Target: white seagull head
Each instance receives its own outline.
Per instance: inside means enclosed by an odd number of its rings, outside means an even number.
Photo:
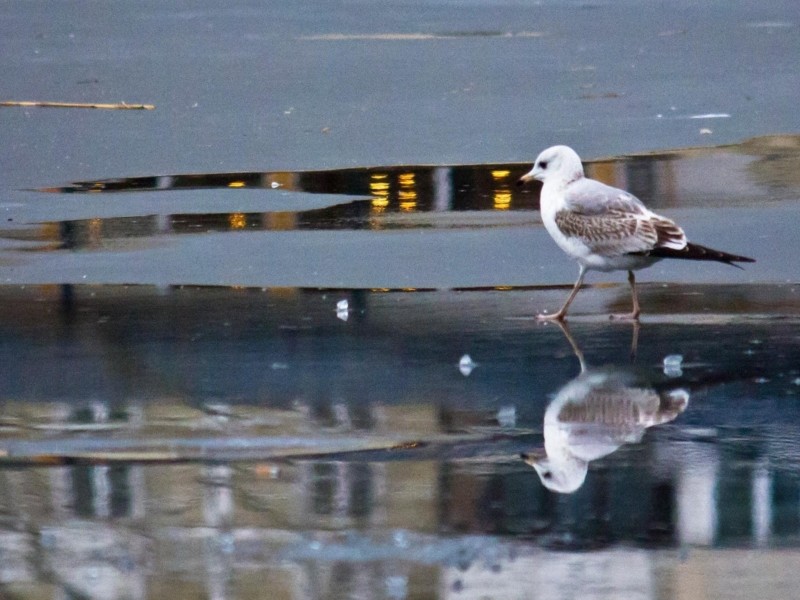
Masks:
[[[584,176],[583,168],[580,157],[572,148],[562,145],[556,145],[543,150],[536,159],[532,170],[520,178],[520,183],[526,183],[532,179],[536,179],[544,183],[548,181],[567,183],[577,180]]]
[[[568,456],[548,457],[532,453],[522,455],[523,460],[535,469],[542,483],[547,489],[559,493],[573,493],[583,485],[588,472],[588,462],[574,456]]]

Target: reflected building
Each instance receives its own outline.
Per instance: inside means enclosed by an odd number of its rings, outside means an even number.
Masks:
[[[260,597],[266,575],[273,598],[321,598],[346,592],[384,599],[387,590],[424,590],[439,597],[478,598],[489,591],[518,590],[524,584],[546,597],[558,590],[623,589],[640,598],[660,598],[676,584],[688,592],[693,586],[683,563],[665,551],[686,544],[694,548],[721,548],[723,553],[691,550],[693,568],[715,589],[725,589],[724,560],[786,561],[798,555],[791,540],[799,536],[800,482],[796,474],[771,470],[768,461],[727,451],[725,441],[674,442],[656,437],[646,444],[648,471],[622,456],[618,462],[592,469],[580,491],[567,497],[550,493],[530,472],[519,469],[487,469],[479,462],[314,460],[209,464],[86,464],[0,469],[0,511],[2,515],[0,585],[49,585],[90,598],[150,598],[169,591],[215,597]],[[414,547],[421,534],[443,537],[489,534],[485,549],[458,568],[447,563],[415,563]],[[71,411],[53,404],[26,415],[42,422],[63,421],[86,425],[110,423],[107,410]],[[358,558],[372,546],[348,541],[348,532],[361,532],[366,538],[405,535],[409,541],[394,543],[398,553],[374,560]],[[439,414],[398,411],[399,424],[379,406],[373,422],[396,426],[412,418],[436,431]],[[320,553],[320,559],[285,560],[282,553],[298,544]],[[506,540],[514,549],[499,551],[491,540]],[[660,553],[635,547],[642,543],[664,549]],[[735,548],[763,548],[757,557]],[[5,404],[5,417],[15,414],[14,405]]]
[[[43,580],[91,598],[125,597],[148,598],[157,590],[175,589],[164,578],[181,580],[178,587],[221,599],[233,594],[257,597],[260,591],[250,573],[274,573],[273,598],[320,598],[342,589],[381,599],[388,584],[402,587],[433,581],[440,597],[480,597],[480,590],[502,590],[503,581],[526,582],[538,590],[601,585],[618,590],[629,585],[644,597],[658,597],[651,551],[614,549],[616,544],[648,539],[669,548],[678,543],[709,547],[744,544],[762,548],[775,546],[772,524],[791,535],[785,520],[798,512],[798,480],[757,465],[742,473],[741,458],[717,452],[700,460],[690,449],[654,441],[650,452],[660,454],[651,473],[623,465],[592,472],[578,495],[555,497],[525,471],[483,473],[464,464],[431,461],[386,463],[314,460],[300,463],[145,466],[80,465],[1,470],[0,502],[4,524],[0,539],[4,559],[0,574],[3,586]],[[281,549],[311,535],[324,545],[331,532],[354,530],[371,535],[394,531],[464,534],[487,533],[513,541],[518,535],[537,535],[540,540],[512,561],[502,558],[490,569],[483,559],[468,563],[466,570],[418,565],[398,574],[392,558],[376,561],[326,560],[288,564],[280,559]],[[559,549],[606,539],[609,550],[572,555],[536,549],[542,544]],[[704,555],[709,569],[719,569],[716,555]],[[654,537],[651,530],[675,527],[671,535]],[[701,442],[699,451],[707,453],[710,445]],[[357,546],[344,556],[359,556]],[[674,496],[674,506],[663,496]]]
[[[239,212],[186,213],[95,218],[12,227],[0,233],[6,239],[37,243],[35,251],[134,249],[137,241],[164,235],[248,231],[396,229],[405,228],[455,226],[469,214],[479,214],[486,220],[491,213],[538,211],[538,182],[523,190],[511,184],[531,166],[527,163],[497,164],[428,166],[422,165],[365,167],[311,171],[186,174],[77,182],[68,186],[40,189],[44,192],[110,194],[114,193],[219,190],[265,190],[266,194],[294,192],[343,196],[342,200],[324,207]],[[764,136],[736,146],[723,146],[591,161],[584,165],[588,176],[633,193],[654,210],[671,208],[744,205],[795,198],[798,188],[792,175],[800,161],[798,136]],[[454,213],[443,223],[428,214],[444,212]]]

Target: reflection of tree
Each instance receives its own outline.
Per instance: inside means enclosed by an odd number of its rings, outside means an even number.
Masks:
[[[647,428],[671,421],[686,409],[689,398],[688,392],[682,388],[657,391],[641,372],[612,366],[601,368],[589,368],[566,327],[561,326],[582,366],[580,374],[561,388],[547,407],[544,418],[544,452],[524,454],[523,458],[536,470],[543,484],[550,490],[562,493],[572,493],[582,486],[587,475],[589,463],[614,452],[622,445],[639,442]]]

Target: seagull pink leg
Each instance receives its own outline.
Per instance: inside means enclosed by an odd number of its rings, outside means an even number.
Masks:
[[[568,308],[580,289],[586,272],[585,266],[581,265],[580,268],[579,276],[571,292],[563,306],[557,313],[549,314],[545,314],[541,313],[536,315],[536,320],[547,321],[563,321],[566,316]]]
[[[628,314],[616,315],[611,315],[610,318],[614,320],[627,320],[638,321],[640,313],[640,306],[638,300],[638,294],[636,289],[634,272],[629,270],[628,273],[628,281],[631,289],[632,297],[632,312]]]

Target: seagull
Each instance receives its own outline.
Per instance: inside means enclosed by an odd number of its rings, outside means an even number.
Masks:
[[[551,314],[538,314],[536,319],[563,321],[570,305],[582,285],[586,272],[592,270],[607,272],[626,269],[631,290],[633,307],[629,314],[611,316],[616,319],[638,320],[641,311],[636,290],[634,271],[647,267],[664,258],[717,261],[738,267],[737,262],[756,262],[751,258],[727,253],[689,242],[683,230],[673,220],[650,211],[638,198],[628,192],[585,177],[580,157],[569,146],[557,145],[546,149],[538,155],[531,171],[521,177],[518,184],[523,185],[533,179],[541,181],[540,212],[545,228],[561,249],[579,263],[579,276],[565,303],[558,312]]]

